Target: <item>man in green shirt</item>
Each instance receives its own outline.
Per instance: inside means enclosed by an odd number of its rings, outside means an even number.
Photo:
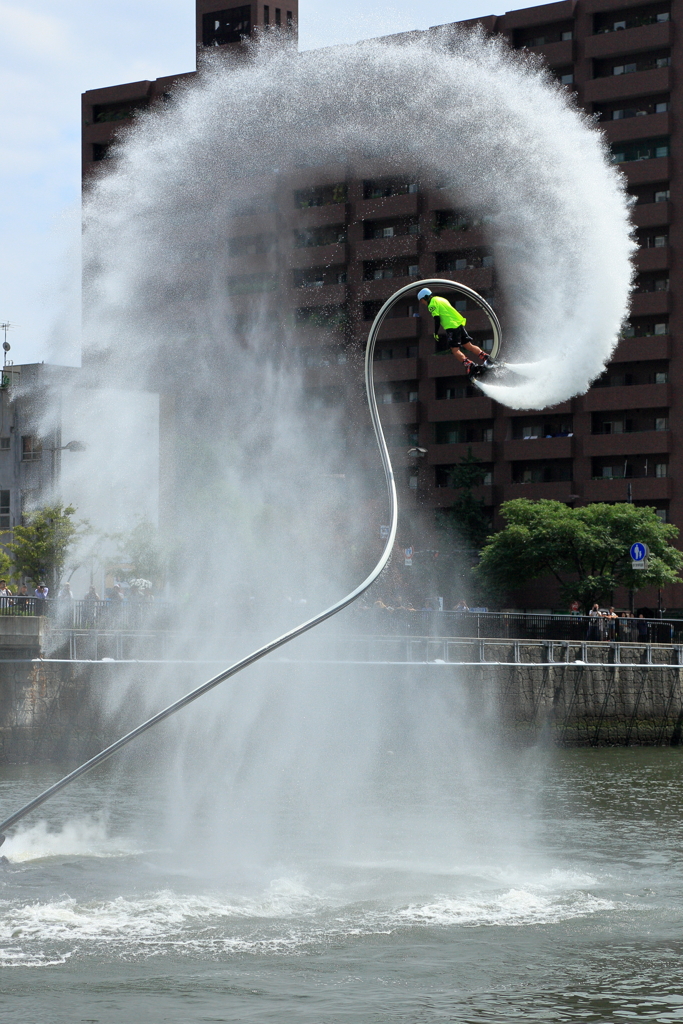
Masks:
[[[446,345],[450,348],[453,354],[464,366],[467,373],[475,375],[494,366],[494,360],[482,349],[476,346],[466,330],[466,318],[455,309],[447,299],[434,295],[429,288],[423,288],[418,294],[418,300],[430,313],[434,319],[434,337],[438,345],[441,340],[439,336],[440,327],[444,328]],[[463,349],[466,349],[476,357],[476,362],[467,358]],[[445,351],[443,345],[438,351]]]

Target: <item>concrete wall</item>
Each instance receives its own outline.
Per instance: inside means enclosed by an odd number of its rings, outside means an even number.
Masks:
[[[579,645],[480,641],[458,641],[456,651],[425,647],[424,658],[381,663],[379,659],[327,661],[320,665],[321,685],[345,673],[363,670],[371,686],[373,679],[453,685],[464,700],[465,713],[481,719],[497,742],[501,732],[510,742],[526,744],[540,741],[563,745],[632,744],[679,744],[683,731],[683,667],[676,663],[680,654],[676,648],[599,644]],[[107,713],[111,693],[130,681],[131,665],[120,662],[78,662],[39,660],[38,655],[42,621],[28,618],[16,621],[13,647],[0,618],[0,763],[82,762],[144,718],[143,712],[128,701],[123,715]],[[306,653],[298,661],[275,662],[279,677],[295,682],[304,665],[316,672],[318,661]],[[183,691],[199,684],[216,670],[199,663],[182,667]],[[159,667],[142,662],[135,667],[135,682],[130,693],[143,695],[146,684]],[[176,694],[174,685],[169,691],[169,702]],[[459,656],[441,659],[441,653]]]

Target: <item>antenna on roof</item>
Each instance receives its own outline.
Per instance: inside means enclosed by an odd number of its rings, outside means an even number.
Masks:
[[[0,330],[4,333],[4,338],[2,347],[4,352],[4,359],[3,366],[7,366],[7,354],[10,350],[11,346],[7,341],[7,331],[14,328],[18,325],[13,324],[8,321],[0,322]]]

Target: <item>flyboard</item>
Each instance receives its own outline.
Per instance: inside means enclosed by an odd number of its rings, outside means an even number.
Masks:
[[[425,279],[403,287],[393,294],[380,309],[370,329],[365,354],[365,378],[367,401],[385,477],[390,509],[390,527],[381,557],[367,577],[351,592],[339,601],[310,619],[261,647],[194,689],[141,724],[71,772],[0,822],[0,847],[5,840],[4,832],[77,779],[108,759],[137,737],[160,723],[220,684],[279,648],[333,616],[355,601],[377,580],[389,561],[396,536],[398,507],[394,477],[386,442],[379,417],[374,387],[374,353],[376,342],[385,319],[396,304],[406,298],[414,298],[422,287],[435,287],[445,296],[456,294],[471,299],[487,316],[493,332],[492,357],[496,358],[500,349],[501,333],[498,319],[489,304],[477,293],[467,286],[443,279]]]

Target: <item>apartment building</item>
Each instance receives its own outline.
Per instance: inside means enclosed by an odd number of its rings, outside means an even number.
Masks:
[[[501,502],[514,497],[551,498],[576,506],[601,500],[655,506],[662,520],[683,525],[683,429],[680,409],[683,359],[675,343],[683,325],[675,298],[683,240],[675,211],[681,202],[681,135],[673,131],[681,116],[681,49],[675,37],[679,0],[565,0],[480,19],[485,29],[541,56],[586,111],[598,117],[635,199],[633,214],[640,246],[636,259],[638,275],[630,322],[608,370],[585,395],[541,412],[504,409],[472,388],[450,358],[435,354],[430,325],[414,317],[407,301],[385,325],[377,353],[377,389],[403,492],[403,506],[439,509],[452,504],[451,470],[469,450],[486,464],[487,476],[480,493],[494,517]],[[294,313],[312,401],[322,406],[343,398],[343,368],[351,349],[363,346],[374,312],[393,291],[413,279],[437,276],[461,281],[488,297],[495,297],[495,268],[480,227],[455,209],[439,185],[399,177],[369,159],[350,161],[346,168],[310,168],[274,186],[272,211],[241,218],[229,243],[234,272],[225,284],[236,296],[251,289],[267,244],[281,246],[277,286]],[[181,76],[93,90],[83,95],[83,170],[85,179],[106,160],[115,130],[143,106],[164,102]],[[197,46],[243,50],[246,37],[275,27],[294,38],[299,17],[296,2],[279,8],[260,2],[225,8],[226,0],[197,0]],[[486,320],[463,302],[475,340],[486,341]],[[683,607],[682,586],[663,593],[665,606]],[[405,452],[416,443],[428,451],[418,465]]]

